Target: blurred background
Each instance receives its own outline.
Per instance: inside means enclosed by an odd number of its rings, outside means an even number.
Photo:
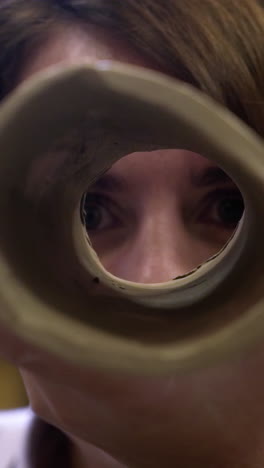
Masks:
[[[16,367],[14,367],[7,362],[0,359],[0,411],[2,410],[15,408],[25,406],[28,404],[28,400],[21,377]]]

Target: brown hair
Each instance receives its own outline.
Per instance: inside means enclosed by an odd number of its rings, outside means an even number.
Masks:
[[[227,107],[260,134],[264,136],[264,98],[264,11],[260,0],[71,0],[1,0],[0,11],[0,99],[7,95],[14,86],[15,80],[26,54],[30,54],[31,50],[47,36],[52,27],[61,22],[76,22],[97,24],[112,29],[132,45],[138,51],[153,61],[167,73],[193,85],[206,93]]]

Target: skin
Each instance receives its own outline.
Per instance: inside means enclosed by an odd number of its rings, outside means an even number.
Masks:
[[[264,425],[263,394],[264,384],[262,374],[263,352],[260,348],[246,358],[222,364],[215,368],[177,377],[163,378],[146,378],[112,374],[92,369],[84,371],[12,336],[8,331],[2,329],[0,333],[3,355],[13,361],[20,369],[33,410],[41,417],[66,432],[72,443],[71,468],[167,467],[171,466],[228,468],[239,467],[257,467],[264,462]],[[227,179],[198,187],[193,184],[191,175],[199,176],[215,165],[200,155],[178,149],[154,152],[150,154],[136,153],[121,160],[109,171],[117,180],[124,179],[126,188],[121,191],[94,186],[91,192],[108,198],[119,214],[116,221],[109,204],[93,203],[93,210],[100,211],[101,223],[89,233],[104,265],[113,273],[129,280],[149,283],[168,280],[169,277],[184,273],[216,252],[226,242],[234,228],[219,220],[217,205],[224,196],[217,197],[217,202],[204,203],[205,198],[217,189],[234,190],[234,185]],[[84,32],[79,26],[62,26],[51,32],[50,37],[26,63],[19,77],[19,83],[50,66],[66,66],[76,63],[93,62],[100,59],[113,59],[155,69],[155,65],[135,53],[129,46],[99,27],[88,27]],[[37,168],[31,179],[39,175]]]
[[[87,212],[97,224],[89,223],[90,219],[87,215],[87,228],[95,226],[88,231],[94,247],[106,268],[117,276],[137,282],[146,283],[162,282],[188,272],[217,252],[229,238],[234,228],[234,224],[230,224],[218,213],[221,206],[228,198],[228,191],[230,200],[239,200],[240,196],[231,180],[219,171],[223,179],[217,182],[213,177],[211,181],[202,181],[210,169],[215,168],[214,164],[197,154],[182,150],[163,150],[151,152],[131,154],[120,160],[107,173],[115,181],[123,182],[120,187],[108,182],[109,177],[102,178],[91,190],[86,199]],[[194,179],[198,179],[202,182],[197,185]]]

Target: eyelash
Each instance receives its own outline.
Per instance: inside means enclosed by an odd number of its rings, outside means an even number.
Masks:
[[[215,203],[219,202],[225,198],[239,199],[243,200],[241,193],[237,188],[218,188],[206,194],[202,201],[202,206],[196,218],[199,222],[217,225],[218,226],[226,226],[227,229],[235,229],[237,222],[236,224],[221,222],[221,220],[212,222],[212,218],[208,213],[211,208]],[[102,194],[86,192],[83,197],[81,203],[81,210],[80,208],[81,219],[84,226],[86,225],[85,212],[85,204],[87,203],[94,204],[94,206],[98,206],[110,212],[110,216],[113,218],[113,222],[110,227],[90,229],[96,231],[110,229],[121,225],[120,219],[121,217],[119,207],[108,197]]]
[[[203,201],[203,206],[202,210],[205,214],[205,216],[202,215],[202,218],[198,218],[201,219],[203,223],[204,222],[208,222],[212,223],[211,219],[207,220],[206,217],[206,213],[208,213],[208,205],[213,203],[213,204],[218,202],[226,198],[241,200],[241,201],[243,205],[243,198],[239,190],[240,189],[233,187],[235,188],[219,188],[213,191],[214,192],[209,192],[205,197]],[[218,223],[216,222],[213,224],[219,225],[223,225],[227,226],[227,228],[233,229],[236,227],[237,223],[234,224],[230,223],[230,224],[223,222],[219,221]]]
[[[92,204],[93,204],[109,211],[111,216],[114,220],[114,226],[116,226],[121,223],[118,221],[118,217],[119,219],[118,213],[115,214],[114,212],[119,212],[118,208],[112,200],[108,197],[101,194],[95,193],[91,193],[87,192],[87,193],[83,195],[81,203],[81,218],[83,225],[86,225],[85,214],[85,206],[86,202]],[[96,228],[97,231],[105,229],[110,229],[108,228]]]

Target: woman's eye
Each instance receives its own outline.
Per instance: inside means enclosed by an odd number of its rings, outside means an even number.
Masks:
[[[235,228],[241,219],[243,215],[244,211],[244,203],[243,198],[239,191],[228,191],[218,190],[209,196],[206,208],[204,212],[203,220],[217,224],[223,225],[228,228]]]
[[[93,231],[107,229],[113,226],[115,222],[115,217],[111,211],[110,202],[103,197],[94,194],[86,193],[83,197],[81,204],[81,217],[82,221],[85,226],[87,231]]]

